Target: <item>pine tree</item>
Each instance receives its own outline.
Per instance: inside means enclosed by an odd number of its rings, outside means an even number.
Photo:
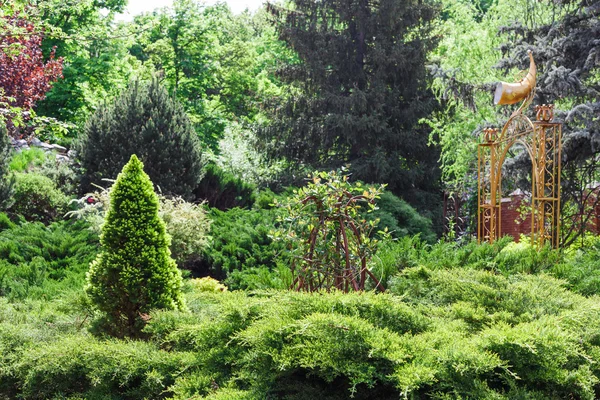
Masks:
[[[203,160],[199,140],[188,117],[180,104],[175,101],[159,83],[155,77],[150,84],[144,85],[137,81],[133,82],[114,104],[102,107],[88,120],[83,137],[79,145],[82,167],[86,170],[82,181],[83,191],[90,191],[92,183],[101,184],[103,178],[114,179],[124,164],[128,161],[132,154],[137,154],[146,166],[146,172],[163,193],[178,195],[188,199],[202,177]]]
[[[165,230],[165,225],[158,215],[158,198],[153,189],[152,183],[143,170],[143,165],[134,154],[120,173],[110,192],[110,205],[102,231],[101,240],[102,251],[92,263],[88,273],[86,291],[99,310],[105,314],[105,328],[109,333],[119,337],[139,337],[148,312],[153,309],[183,309],[181,290],[182,279],[169,250],[170,239]]]
[[[9,207],[12,193],[12,189],[14,182],[14,176],[10,172],[9,167],[10,157],[12,149],[10,139],[7,134],[6,126],[0,120],[0,210],[5,209]]]
[[[299,61],[282,67],[278,72],[281,79],[293,86],[285,102],[278,98],[271,108],[274,122],[258,131],[259,142],[271,155],[320,169],[331,169],[350,163],[353,178],[369,182],[389,183],[389,188],[411,202],[423,206],[422,193],[436,193],[433,203],[439,204],[437,197],[439,178],[437,163],[439,151],[428,146],[428,131],[418,121],[432,111],[437,103],[427,88],[426,57],[435,44],[430,28],[437,11],[429,2],[415,2],[403,0],[383,0],[375,3],[362,0],[293,0],[293,7],[286,9],[270,4],[269,9],[276,21],[281,38],[298,54]]]

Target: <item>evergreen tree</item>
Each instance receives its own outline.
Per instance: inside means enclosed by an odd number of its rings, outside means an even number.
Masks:
[[[436,101],[427,89],[426,56],[436,43],[431,33],[431,22],[436,15],[436,9],[431,3],[400,0],[384,0],[377,2],[362,0],[294,0],[290,10],[269,4],[269,10],[276,20],[281,39],[297,52],[300,61],[282,67],[278,72],[281,79],[293,85],[287,100],[277,99],[273,106],[273,123],[258,130],[259,143],[273,156],[283,157],[292,162],[322,169],[336,168],[350,162],[353,178],[369,182],[386,182],[391,190],[420,207],[427,206],[421,193],[436,193],[439,174],[437,166],[438,150],[428,146],[428,130],[417,122],[436,108]],[[435,204],[439,204],[439,199],[426,196]]]
[[[110,206],[102,230],[101,241],[102,251],[92,263],[88,273],[86,291],[96,305],[105,315],[105,328],[109,333],[117,336],[139,337],[146,316],[149,311],[156,308],[179,309],[183,308],[183,301],[181,293],[182,278],[174,260],[171,258],[169,249],[170,239],[165,230],[165,225],[158,215],[158,198],[153,189],[152,183],[143,170],[143,165],[134,154],[120,173],[110,192]]]
[[[202,177],[203,164],[200,143],[191,123],[181,105],[174,100],[160,84],[156,77],[151,83],[144,85],[137,81],[133,82],[114,104],[102,107],[88,120],[83,137],[79,145],[82,167],[86,170],[82,182],[84,191],[91,190],[91,183],[100,184],[102,178],[114,179],[124,164],[128,161],[132,154],[137,154],[146,165],[146,172],[163,193],[179,195],[189,199]]]
[[[12,187],[14,183],[14,176],[10,174],[9,165],[12,148],[10,140],[8,136],[6,126],[0,120],[0,210],[5,209],[9,207],[12,194]]]

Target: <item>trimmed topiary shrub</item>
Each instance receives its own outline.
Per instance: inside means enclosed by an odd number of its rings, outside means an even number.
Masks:
[[[92,183],[101,184],[103,178],[114,179],[132,154],[136,154],[146,165],[146,172],[163,193],[179,195],[188,199],[202,178],[203,161],[199,140],[190,121],[181,105],[174,100],[155,78],[149,85],[134,81],[114,104],[101,107],[87,122],[82,139],[78,145],[81,157],[81,164],[85,171],[82,181],[84,193],[93,190]]]
[[[10,212],[21,215],[28,221],[36,221],[48,223],[61,217],[66,213],[68,208],[69,198],[58,189],[55,184],[50,178],[34,173],[16,173],[16,178],[13,197],[14,203],[9,209]]]
[[[171,258],[169,249],[170,239],[166,233],[165,225],[158,215],[158,196],[154,193],[152,183],[143,170],[143,165],[134,154],[117,179],[110,194],[110,204],[101,236],[101,251],[96,260],[91,263],[86,291],[99,310],[106,315],[101,328],[108,333],[120,337],[140,337],[148,312],[154,308],[173,309],[180,309],[184,307],[181,292],[182,278],[174,260]]]

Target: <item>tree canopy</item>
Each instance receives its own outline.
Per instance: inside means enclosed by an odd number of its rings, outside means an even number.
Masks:
[[[355,178],[371,182],[387,182],[390,189],[416,204],[423,205],[424,193],[436,193],[438,180],[437,149],[428,145],[428,129],[418,122],[436,108],[436,101],[427,88],[427,74],[425,66],[428,52],[434,48],[436,41],[432,34],[433,22],[438,9],[431,3],[396,0],[385,0],[375,3],[364,1],[332,0],[321,1],[295,0],[288,8],[271,4],[269,8],[281,38],[297,53],[298,59],[280,66],[278,76],[291,87],[288,94],[275,99],[269,106],[273,122],[258,129],[259,140],[268,153],[275,157],[283,157],[293,163],[319,168],[333,168],[349,163]]]

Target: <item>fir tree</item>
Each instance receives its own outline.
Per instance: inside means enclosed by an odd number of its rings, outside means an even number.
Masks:
[[[101,178],[114,179],[124,164],[128,161],[132,154],[137,154],[146,166],[146,172],[163,193],[179,195],[189,199],[202,177],[203,163],[199,140],[188,117],[180,104],[173,99],[155,78],[151,83],[144,85],[137,81],[133,82],[114,104],[102,107],[88,120],[83,137],[79,145],[82,166],[85,170],[82,184],[84,192],[91,189],[91,183],[101,184]]]
[[[258,131],[259,142],[273,156],[285,158],[289,161],[321,169],[331,169],[350,163],[353,178],[370,182],[389,183],[388,187],[409,201],[423,208],[426,204],[421,193],[435,193],[432,209],[439,205],[438,193],[439,175],[437,166],[438,150],[428,146],[428,131],[417,122],[434,109],[437,103],[427,88],[426,56],[436,43],[431,34],[431,23],[437,11],[429,2],[414,2],[403,0],[384,0],[377,2],[346,0],[293,0],[293,7],[286,9],[270,4],[269,9],[276,20],[281,39],[297,52],[300,61],[282,67],[279,71],[280,79],[294,85],[287,100],[277,99],[272,108],[274,122]]]
[[[12,148],[7,132],[6,126],[0,120],[0,210],[5,209],[9,207],[12,194],[12,189],[14,182],[14,175],[10,174],[9,165]]]
[[[105,330],[116,336],[139,337],[147,314],[150,310],[158,308],[169,309],[183,309],[181,290],[182,279],[169,250],[170,239],[165,230],[165,225],[158,215],[158,198],[153,189],[152,183],[143,170],[143,165],[134,154],[117,178],[110,195],[110,205],[102,231],[101,240],[102,251],[92,263],[88,273],[86,291],[99,310],[105,314]]]

